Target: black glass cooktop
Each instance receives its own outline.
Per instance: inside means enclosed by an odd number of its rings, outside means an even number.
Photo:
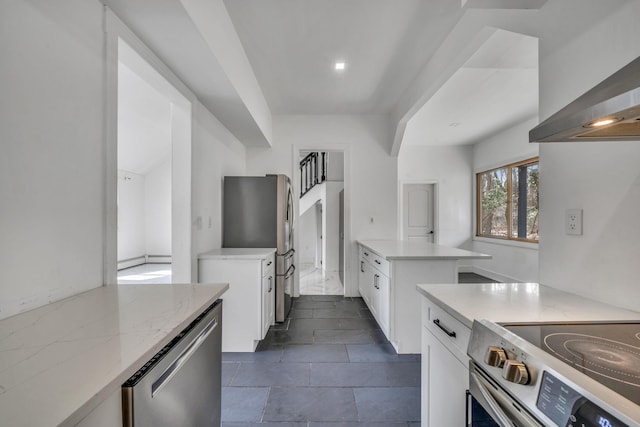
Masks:
[[[615,391],[619,394],[640,405],[640,322],[618,322],[614,323],[550,323],[511,325],[502,325],[507,329],[576,369]]]

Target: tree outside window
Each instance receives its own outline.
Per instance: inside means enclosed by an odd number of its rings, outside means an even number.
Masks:
[[[478,202],[477,235],[483,237],[487,237],[538,242],[538,193],[539,171],[538,159],[536,158],[483,172],[477,174],[477,198]]]

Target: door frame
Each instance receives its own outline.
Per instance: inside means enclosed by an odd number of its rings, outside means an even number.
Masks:
[[[299,167],[301,151],[330,151],[343,153],[343,171],[344,175],[343,188],[345,201],[344,206],[344,265],[345,267],[343,288],[344,296],[349,297],[355,297],[359,296],[357,281],[357,276],[352,277],[357,270],[351,268],[350,260],[352,259],[352,252],[356,254],[357,248],[355,242],[351,242],[351,184],[350,180],[351,172],[351,148],[345,144],[334,144],[330,143],[309,145],[303,143],[292,145],[292,158],[293,162],[292,167],[292,178],[294,183],[300,183],[300,169]],[[299,215],[300,192],[298,188],[294,193],[295,214],[296,224],[298,224]],[[300,296],[300,283],[298,270],[296,270],[296,279],[294,283],[294,297]],[[295,247],[299,247],[299,233],[295,233],[294,236]],[[294,255],[296,265],[298,262],[297,253]]]
[[[433,185],[433,224],[434,230],[433,241],[434,245],[439,243],[439,184],[438,180],[398,180],[398,208],[397,212],[398,218],[398,228],[397,232],[398,240],[402,240],[403,236],[404,218],[404,186],[408,184],[424,184]]]
[[[197,98],[182,82],[109,8],[105,6],[105,33],[106,40],[105,55],[106,59],[105,72],[105,132],[103,173],[105,177],[104,204],[105,217],[104,228],[105,241],[103,279],[104,285],[117,283],[117,110],[119,44],[121,40],[131,48],[162,78],[153,82],[169,94],[176,113],[172,118],[172,266],[172,283],[191,283],[197,275],[195,240],[192,238],[191,209],[191,176],[193,128],[193,109],[197,107]],[[180,132],[180,139],[174,139],[176,132]]]

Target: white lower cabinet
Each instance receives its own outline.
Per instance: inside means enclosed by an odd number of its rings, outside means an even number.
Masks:
[[[244,253],[240,256],[233,256],[225,254],[225,248],[214,252],[201,255],[198,261],[198,279],[200,283],[229,283],[229,290],[223,295],[222,352],[253,352],[260,340],[264,339],[270,327],[275,321],[275,252],[252,257]]]
[[[465,354],[469,339],[470,329],[452,317],[424,297],[423,302],[422,314],[421,417],[421,427],[464,426],[466,422],[466,394],[469,384],[468,358]],[[442,326],[437,326],[434,320]],[[455,332],[455,337],[450,335]]]
[[[267,274],[262,277],[262,327],[261,334],[263,338],[268,331],[270,326],[274,323],[275,315],[275,274],[270,274],[267,270]]]
[[[379,272],[375,272],[373,275],[372,304],[376,312],[376,318],[382,330],[385,334],[389,334],[389,324],[390,302],[390,278]]]
[[[361,248],[360,255],[359,286],[359,291],[370,311],[378,323],[382,331],[388,336],[390,331],[389,327],[390,309],[390,280],[388,276],[388,263],[372,253]]]

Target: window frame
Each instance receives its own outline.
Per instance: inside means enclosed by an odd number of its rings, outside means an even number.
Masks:
[[[512,235],[512,179],[513,169],[519,167],[537,164],[539,169],[539,156],[528,159],[503,165],[482,171],[476,173],[476,218],[475,229],[476,227],[475,237],[486,239],[494,239],[502,241],[513,241],[538,244],[540,239],[530,239],[517,237]],[[481,204],[482,200],[481,191],[482,186],[481,183],[482,176],[486,174],[501,169],[507,169],[507,188],[506,186],[507,198],[506,214],[507,222],[507,237],[481,234]],[[539,187],[538,189],[538,210],[539,208]]]

